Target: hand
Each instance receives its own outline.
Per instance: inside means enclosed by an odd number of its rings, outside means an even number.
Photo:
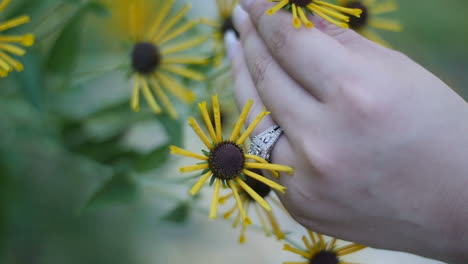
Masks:
[[[291,15],[283,11],[271,17],[264,12],[273,4],[266,1],[255,1],[244,8],[248,14],[238,8],[234,20],[240,35],[241,43],[234,40],[233,34],[227,37],[228,52],[232,61],[236,97],[240,107],[249,99],[254,99],[256,108],[251,118],[265,106],[273,114],[262,123],[253,134],[257,134],[275,123],[279,124],[285,132],[272,153],[273,162],[295,167],[295,176],[282,175],[280,182],[288,188],[286,195],[280,195],[281,200],[295,219],[306,227],[325,234],[375,247],[410,252],[447,261],[467,263],[468,257],[468,189],[468,108],[466,102],[439,79],[404,55],[371,42],[352,31],[338,28],[314,16],[315,28],[295,30],[290,24]]]

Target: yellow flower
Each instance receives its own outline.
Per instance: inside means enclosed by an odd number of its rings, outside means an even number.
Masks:
[[[202,151],[204,154],[199,154],[182,149],[175,146],[171,146],[171,153],[194,158],[202,161],[195,165],[187,166],[179,168],[181,172],[189,172],[203,170],[201,177],[195,185],[190,190],[190,195],[196,195],[207,181],[210,179],[210,185],[214,185],[214,192],[209,217],[214,220],[217,216],[218,200],[221,186],[230,188],[236,201],[237,205],[243,224],[247,225],[251,224],[251,220],[247,216],[241,199],[239,194],[241,190],[245,191],[267,211],[271,211],[270,205],[246,183],[247,178],[249,177],[259,181],[274,189],[284,193],[286,188],[252,171],[254,169],[264,169],[274,171],[280,171],[292,174],[294,170],[290,167],[276,164],[271,164],[255,155],[245,154],[242,145],[250,134],[258,124],[269,112],[263,110],[242,134],[241,128],[253,104],[252,99],[247,103],[242,111],[229,139],[223,139],[221,124],[220,111],[217,94],[212,99],[214,118],[214,127],[211,121],[206,106],[206,101],[198,104],[211,139],[207,137],[193,117],[189,117],[189,124],[208,149],[208,151]]]
[[[214,27],[215,31],[212,36],[215,42],[213,48],[215,56],[214,59],[214,66],[220,66],[226,52],[224,44],[224,34],[229,30],[233,30],[237,36],[238,33],[234,27],[233,23],[232,18],[233,11],[238,2],[237,0],[217,0],[217,4],[218,12],[219,17],[215,20],[208,19],[206,18],[202,19],[202,23],[204,23]]]
[[[291,10],[293,16],[292,25],[299,29],[303,23],[308,28],[313,28],[313,24],[307,17],[307,13],[311,13],[316,14],[328,21],[340,27],[345,28],[349,27],[347,23],[350,21],[349,15],[357,17],[361,16],[362,10],[355,8],[348,8],[332,4],[324,1],[316,0],[267,0],[271,2],[279,2],[265,13],[272,15],[281,9]]]
[[[336,243],[338,239],[334,238],[327,243],[324,238],[321,234],[310,231],[308,231],[309,236],[310,240],[305,236],[302,237],[302,240],[306,249],[307,250],[299,249],[295,248],[287,244],[284,245],[284,250],[292,252],[301,256],[307,259],[307,261],[301,262],[285,262],[282,264],[352,264],[352,263],[341,260],[341,257],[348,255],[366,248],[366,246],[360,245],[355,243],[340,247],[337,248]]]
[[[338,2],[341,6],[349,8],[360,8],[363,12],[359,18],[355,17],[351,17],[349,23],[350,27],[367,38],[382,45],[390,47],[390,45],[377,34],[375,33],[373,29],[378,29],[397,32],[402,30],[402,25],[396,20],[379,17],[380,15],[396,11],[398,8],[396,2],[393,0],[385,0],[381,1],[377,0],[338,0]]]
[[[250,207],[254,207],[254,209],[264,232],[268,237],[273,233],[278,240],[284,239],[285,235],[280,228],[277,220],[272,211],[269,211],[258,205],[254,199],[244,191],[240,191],[239,196],[248,217]],[[257,193],[261,197],[277,204],[281,208],[283,208],[281,204],[278,200],[271,196],[271,187],[263,183],[252,178],[247,178],[245,183]],[[234,207],[225,213],[223,218],[228,219],[231,215],[237,211],[237,215],[233,223],[233,227],[236,228],[239,224],[241,215],[236,204]],[[245,234],[246,226],[244,223],[241,227],[241,231],[239,239],[239,243],[245,243],[246,239]],[[220,198],[219,201],[223,205],[226,201],[226,200],[234,196],[233,192]],[[255,170],[254,172],[260,175],[262,174],[259,170]]]
[[[203,75],[185,67],[189,65],[203,65],[208,63],[207,56],[179,54],[206,41],[206,36],[197,36],[178,41],[173,41],[191,29],[198,24],[199,20],[190,20],[180,23],[190,8],[188,4],[172,16],[168,15],[174,4],[174,0],[167,0],[160,4],[153,12],[154,20],[146,31],[144,20],[140,15],[146,13],[144,5],[146,0],[130,0],[129,5],[130,19],[133,44],[133,49],[131,53],[131,61],[134,78],[131,106],[134,111],[139,111],[139,97],[141,91],[149,105],[155,113],[161,113],[162,109],[155,99],[155,95],[168,113],[173,118],[177,118],[177,113],[167,94],[167,91],[185,103],[192,103],[195,99],[194,93],[173,77],[175,76],[184,77],[192,80],[201,81],[205,79]]]
[[[14,70],[19,72],[23,70],[24,68],[22,64],[6,53],[9,53],[18,56],[22,56],[27,52],[22,48],[17,46],[20,45],[26,47],[32,46],[34,43],[34,34],[14,35],[4,35],[0,33],[0,78],[6,77],[9,73]],[[18,17],[8,20],[4,22],[0,22],[0,32],[22,25],[30,21],[30,17],[26,15],[23,15]],[[3,0],[0,4],[0,12],[4,10],[10,2],[12,0]],[[13,43],[18,45],[11,44]]]

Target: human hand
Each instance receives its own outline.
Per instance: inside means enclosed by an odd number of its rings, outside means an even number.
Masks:
[[[233,33],[227,39],[228,52],[232,61],[236,97],[240,107],[251,97],[256,103],[251,118],[265,107],[273,113],[252,134],[257,134],[276,123],[286,132],[274,147],[272,158],[274,163],[292,165],[295,169],[295,176],[282,175],[280,183],[288,188],[287,193],[279,197],[293,217],[307,228],[329,235],[375,247],[410,252],[447,261],[467,263],[468,207],[465,202],[468,197],[468,162],[468,108],[466,102],[435,76],[402,54],[369,41],[350,30],[338,28],[314,16],[315,28],[297,30],[290,26],[290,14],[279,12],[274,16],[265,15],[265,11],[273,4],[266,1],[248,1],[253,3],[243,5],[248,14],[237,8],[234,21],[240,33],[241,43],[234,40]]]

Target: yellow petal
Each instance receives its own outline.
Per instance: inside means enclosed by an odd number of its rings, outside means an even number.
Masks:
[[[197,154],[184,149],[182,149],[176,146],[172,145],[171,144],[170,149],[171,154],[175,154],[185,156],[194,158],[202,160],[208,160],[208,157]]]
[[[212,96],[213,112],[215,124],[216,134],[217,142],[221,142],[222,141],[222,137],[221,118],[220,109],[219,104],[218,97],[219,96],[216,95]]]
[[[12,0],[3,0],[0,4],[0,12],[4,10],[2,9],[5,9],[11,1]]]
[[[214,219],[217,217],[218,199],[221,182],[222,181],[218,178],[217,177],[215,181],[214,194],[212,200],[209,217],[210,219]]]
[[[249,100],[245,105],[234,128],[230,138],[230,141],[233,142],[236,140],[245,121],[253,104],[253,100]]]
[[[202,141],[209,149],[213,149],[211,148],[213,147],[211,143],[208,139],[207,137],[201,129],[197,122],[196,121],[193,117],[190,117],[189,120],[189,124]]]
[[[278,11],[289,3],[289,0],[283,0],[281,1],[271,8],[266,11],[266,14],[271,15],[275,14]]]
[[[160,72],[155,74],[156,78],[162,83],[162,86],[180,100],[186,103],[191,103],[195,101],[195,94],[191,91],[187,89],[177,81],[168,75]]]
[[[190,4],[185,4],[183,8],[172,17],[164,24],[161,27],[156,33],[151,40],[155,43],[159,43],[159,41],[167,32],[169,30],[178,22],[184,17],[186,13],[190,10],[191,6]]]
[[[302,256],[307,259],[309,259],[311,258],[311,254],[307,252],[294,248],[287,244],[285,244],[283,248],[283,250],[291,252]]]
[[[156,102],[150,90],[147,82],[145,77],[143,77],[140,79],[142,86],[142,91],[145,98],[148,103],[153,111],[158,114],[162,112],[162,111],[160,107]]]
[[[0,32],[8,29],[13,28],[26,23],[30,22],[30,20],[29,16],[24,15],[22,16],[8,20],[4,22],[0,23]]]
[[[213,172],[209,171],[203,175],[192,188],[191,187],[190,193],[192,196],[197,194],[200,190],[204,184],[212,174],[212,173]]]
[[[269,162],[262,158],[258,156],[249,154],[245,154],[245,158],[247,159],[251,159],[260,163],[269,164],[270,164]],[[277,178],[279,177],[279,173],[278,172],[274,170],[270,170],[270,171],[275,178]]]
[[[265,210],[270,211],[272,210],[270,205],[259,195],[249,186],[240,179],[238,178],[235,179],[235,180],[250,196],[262,206]]]
[[[184,77],[194,80],[198,81],[202,81],[204,80],[204,76],[201,74],[192,70],[185,68],[177,66],[169,65],[165,64],[161,66],[161,69],[168,71],[181,76]]]
[[[153,78],[150,78],[151,85],[156,95],[161,101],[164,107],[167,111],[169,115],[172,119],[177,119],[178,117],[177,113],[174,107],[166,94],[161,88],[154,76]]]
[[[270,180],[265,177],[247,170],[245,169],[241,172],[248,176],[263,183],[276,190],[281,191],[279,192],[285,193],[286,187],[280,185]]]
[[[170,33],[165,36],[159,41],[159,45],[161,45],[173,39],[174,39],[183,34],[195,26],[200,21],[194,20],[193,21],[189,21],[185,23],[181,26],[176,29],[175,29]]]
[[[134,84],[132,90],[131,107],[133,111],[138,112],[139,110],[139,92],[140,86],[139,82],[140,78],[138,74],[137,74],[134,79]]]
[[[205,101],[198,104],[200,110],[206,126],[212,139],[215,144],[219,142],[218,140],[214,129],[206,107],[206,103]]]
[[[237,141],[236,144],[238,145],[242,145],[246,139],[259,123],[266,115],[270,114],[271,113],[264,110],[263,110],[250,125],[242,135]]]
[[[179,169],[181,173],[182,172],[190,172],[200,170],[208,169],[209,167],[209,165],[207,164],[198,164],[194,165],[191,165],[182,167]]]
[[[19,47],[9,44],[4,43],[0,43],[0,49],[4,50],[18,56],[23,56],[26,52],[25,50]]]
[[[250,225],[251,223],[250,219],[247,217],[245,212],[236,187],[233,181],[229,181],[229,185],[233,192],[237,203],[240,214],[242,216],[243,220],[243,221],[246,225]]]
[[[294,173],[294,169],[288,166],[281,165],[268,163],[256,163],[246,162],[245,165],[246,168],[261,169],[271,170],[276,171],[281,171],[289,173],[287,174],[292,174]]]

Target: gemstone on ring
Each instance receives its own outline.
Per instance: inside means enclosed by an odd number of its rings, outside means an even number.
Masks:
[[[270,161],[272,149],[275,144],[283,133],[283,130],[278,125],[274,125],[258,135],[253,138],[248,151],[249,154],[258,156],[268,161]]]

